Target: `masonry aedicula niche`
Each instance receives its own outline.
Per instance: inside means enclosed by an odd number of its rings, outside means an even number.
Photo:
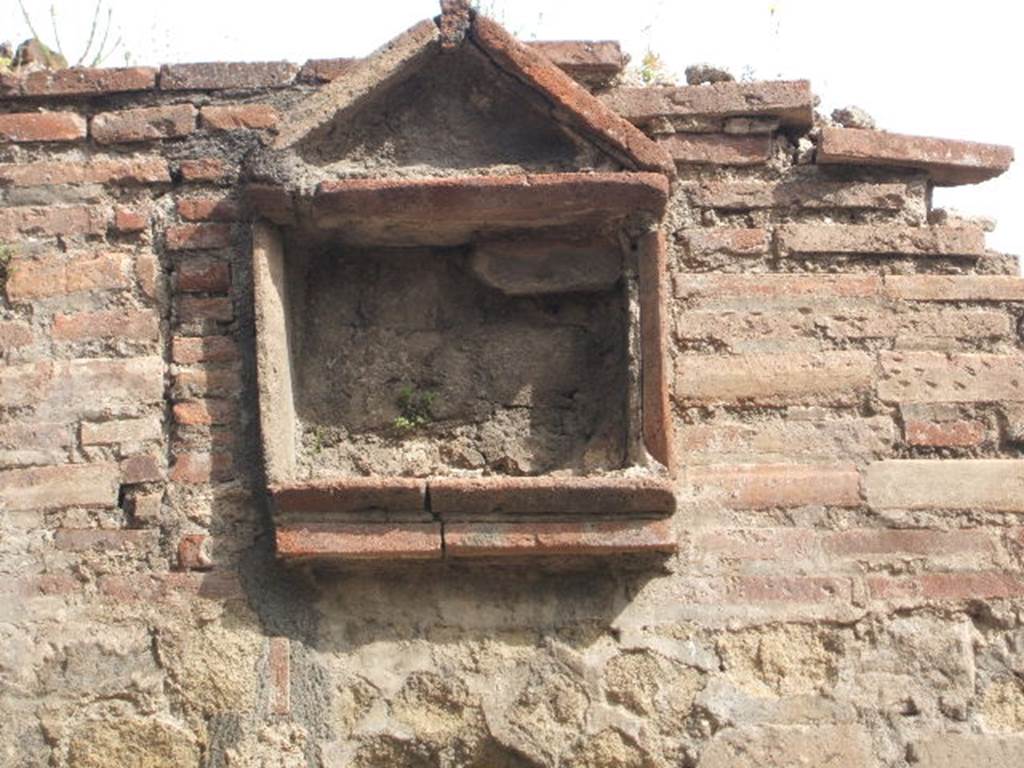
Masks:
[[[541,555],[558,562],[568,555],[661,555],[675,550],[667,521],[676,505],[671,485],[664,329],[665,255],[659,228],[675,166],[666,152],[546,60],[485,18],[446,15],[420,23],[296,106],[273,144],[250,159],[248,196],[257,214],[253,243],[262,442],[281,558],[333,562]],[[523,544],[508,548],[511,534]]]

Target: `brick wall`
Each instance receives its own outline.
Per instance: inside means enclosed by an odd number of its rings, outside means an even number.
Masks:
[[[114,765],[131,753],[139,765],[718,766],[829,764],[848,766],[1009,766],[1024,763],[1023,528],[1024,370],[1020,348],[1024,290],[1014,259],[985,250],[983,225],[930,208],[931,185],[979,181],[1006,169],[1006,149],[825,126],[803,81],[639,89],[603,85],[617,47],[547,51],[670,152],[678,168],[664,234],[669,245],[672,398],[679,511],[671,523],[681,551],[659,570],[550,573],[492,567],[307,573],[275,563],[257,446],[248,214],[236,186],[245,157],[268,142],[294,106],[348,66],[348,62],[221,64],[33,73],[0,81],[0,242],[5,246],[0,344],[0,572],[0,764]]]

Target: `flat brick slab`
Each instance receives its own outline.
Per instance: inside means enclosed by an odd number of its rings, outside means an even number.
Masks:
[[[680,355],[677,362],[675,398],[685,404],[723,404],[738,403],[752,405],[812,404],[821,403],[854,404],[868,392],[873,382],[875,363],[873,356],[857,351],[798,354],[702,355]]]
[[[494,523],[467,522],[446,524],[444,532],[445,553],[448,558],[509,558],[559,555],[577,557],[651,553],[672,554],[677,548],[677,542],[668,520],[633,520],[629,521]]]
[[[860,475],[853,465],[747,464],[743,465],[714,465],[687,468],[683,479],[687,485],[704,492],[710,491],[720,497],[723,505],[735,509],[759,509],[800,507],[812,504],[843,507],[854,507],[860,505]]]
[[[285,484],[270,487],[270,491],[277,510],[285,515],[346,513],[372,511],[426,513],[426,481],[419,479],[397,478],[344,478],[336,480]]]
[[[526,44],[529,48],[542,54],[572,78],[588,85],[601,85],[609,82],[624,69],[627,60],[617,41],[534,41]]]
[[[292,82],[300,69],[297,65],[287,62],[217,62],[164,65],[160,71],[159,84],[160,90],[211,90],[234,89],[255,89],[286,86]]]
[[[938,602],[1003,599],[1024,597],[1024,580],[1020,575],[1004,570],[981,570],[976,571],[936,572],[904,577],[879,575],[868,575],[865,580],[870,596],[873,600],[882,600],[891,605],[914,606]]]
[[[86,121],[81,115],[69,112],[46,112],[44,113],[13,113],[0,115],[0,143],[59,142],[76,141],[86,138]]]
[[[866,470],[865,487],[869,505],[875,509],[939,509],[1024,512],[1024,461],[1007,459],[980,459],[976,460],[889,460],[872,463]]]
[[[816,157],[819,164],[840,164],[878,166],[896,166],[926,170],[935,184],[943,186],[977,183],[1000,175],[1008,169],[1014,158],[1013,149],[1008,146],[899,134],[868,130],[827,127],[822,130]]]
[[[217,130],[269,129],[275,127],[279,121],[279,116],[277,112],[272,106],[265,104],[243,104],[239,105],[205,106],[200,111],[200,124],[204,129]]]
[[[912,744],[912,751],[915,757],[915,765],[919,768],[1015,768],[1024,764],[1024,735],[1016,734],[1008,735],[961,733],[944,733],[917,741]]]
[[[843,254],[981,257],[985,252],[984,231],[974,227],[958,227],[938,226],[916,227],[892,225],[815,225],[786,225],[776,231],[777,246],[781,254]]]
[[[331,82],[344,74],[360,61],[359,59],[348,57],[340,58],[318,59],[309,59],[302,66],[297,76],[299,82],[316,84],[327,83]]]
[[[97,114],[91,121],[91,136],[98,144],[129,143],[182,137],[192,133],[195,128],[197,111],[191,104],[182,104],[157,107],[143,108]]]
[[[416,179],[379,179],[321,182],[313,201],[313,212],[320,226],[342,228],[346,238],[389,238],[406,245],[410,242],[463,243],[478,227],[533,227],[621,217],[634,211],[647,211],[660,216],[668,196],[668,179],[657,173],[570,173],[484,177],[480,176]],[[280,208],[279,201],[271,201],[275,211]]]
[[[44,161],[28,163],[10,163],[0,164],[0,184],[8,184],[12,186],[44,186],[98,183],[111,184],[141,184],[171,182],[167,161],[159,157],[144,157],[132,158],[95,158],[85,162]]]
[[[771,135],[743,135],[684,133],[678,133],[659,138],[658,143],[667,150],[677,164],[736,166],[752,166],[766,163],[771,155],[773,141]]]
[[[882,379],[878,382],[878,396],[885,402],[916,403],[997,402],[1001,401],[1016,402],[1024,401],[1024,357],[1014,354],[971,353],[947,354],[925,351],[915,352],[881,352]]]
[[[69,465],[5,471],[0,473],[0,509],[10,511],[36,509],[62,509],[79,506],[88,507],[113,507],[117,505],[120,471],[116,464],[105,463],[88,465]]]
[[[813,121],[813,96],[808,80],[794,81],[773,81],[750,83],[726,82],[707,85],[675,87],[631,87],[615,88],[600,97],[604,104],[631,122],[642,125],[658,117],[679,118],[709,117],[720,118],[743,116],[765,116],[778,118],[783,125],[809,129]]]
[[[988,275],[887,275],[884,279],[884,291],[887,296],[896,299],[919,301],[974,301],[985,302],[1024,301],[1024,278],[1016,276]]]
[[[656,478],[506,477],[484,478],[437,478],[429,481],[431,510],[441,516],[482,516],[574,514],[601,514],[618,515],[641,514],[671,514],[675,509],[675,498],[670,481]]]
[[[347,524],[333,523],[278,526],[276,532],[277,556],[291,561],[304,560],[330,560],[336,562],[366,560],[418,560],[441,559],[443,552],[442,546],[441,523],[355,523]]]
[[[905,183],[838,182],[813,179],[797,179],[775,183],[754,180],[706,181],[693,189],[691,196],[696,205],[723,210],[749,210],[782,207],[796,207],[808,209],[856,209],[899,210],[906,206],[913,193],[912,185]],[[918,184],[923,202],[924,184]]]
[[[101,68],[74,67],[66,69],[37,71],[24,74],[13,74],[0,77],[0,97],[71,96],[100,95],[114,93],[150,90],[155,88],[157,69],[148,67]]]

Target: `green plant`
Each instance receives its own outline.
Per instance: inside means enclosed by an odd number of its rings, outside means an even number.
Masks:
[[[654,83],[661,79],[664,73],[664,63],[660,55],[649,49],[647,49],[641,61],[639,72],[641,80],[644,85],[649,85]]]
[[[320,453],[326,448],[330,441],[330,432],[327,427],[318,424],[313,426],[310,430],[310,439],[309,441],[311,450],[315,453]]]
[[[393,420],[393,428],[405,432],[424,427],[433,420],[432,407],[437,396],[436,392],[419,390],[407,385],[400,390],[396,400],[396,405],[400,414]]]
[[[0,291],[6,291],[7,279],[8,281],[10,263],[13,256],[13,249],[8,245],[4,244],[0,244]]]
[[[106,9],[105,20],[101,22],[103,14],[103,0],[97,0],[84,49],[73,66],[99,67],[123,44],[120,37],[108,47],[108,43],[113,25],[113,12],[111,8]],[[33,39],[38,43],[51,68],[66,67],[70,60],[65,54],[60,37],[56,4],[51,4],[49,10],[54,47],[46,45],[37,31],[23,0],[18,0],[18,4],[25,22]]]

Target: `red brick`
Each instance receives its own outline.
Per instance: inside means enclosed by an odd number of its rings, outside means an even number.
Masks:
[[[164,493],[160,491],[144,493],[137,489],[130,489],[125,495],[123,506],[126,513],[134,523],[157,527],[161,521],[161,515]]]
[[[54,372],[55,366],[49,362],[42,362],[22,365],[8,365],[0,368],[0,406],[7,408],[37,404],[46,398],[53,386]]]
[[[686,232],[684,236],[690,255],[699,255],[720,253],[734,255],[762,255],[767,253],[769,248],[769,233],[763,228],[735,228],[726,227],[722,228],[693,230]]]
[[[97,114],[91,121],[91,133],[93,140],[100,144],[139,142],[187,136],[195,129],[197,110],[190,104],[142,108]]]
[[[504,516],[511,513],[547,515],[554,514],[594,514],[603,510],[620,515],[672,513],[675,509],[675,498],[671,482],[661,478],[499,477],[477,478],[452,478],[442,477],[430,480],[429,489],[432,511],[438,515]]]
[[[279,557],[289,560],[409,560],[440,559],[442,555],[441,523],[313,523],[278,526],[276,530],[277,553]]]
[[[48,362],[0,367],[0,404],[7,407],[18,405],[45,405],[53,411],[53,416],[64,413],[80,416],[117,407],[135,406],[162,401],[164,392],[164,362],[159,356],[110,359],[99,358]]]
[[[86,135],[86,120],[78,114],[67,112],[56,113],[22,113],[0,114],[0,143],[9,142],[19,143],[36,142],[64,142],[84,139]]]
[[[558,556],[585,556],[653,553],[670,554],[677,550],[677,542],[668,520],[637,520],[621,521],[543,522],[502,523],[471,522],[447,524],[444,531],[445,553],[447,557],[456,558]]]
[[[109,445],[113,444],[150,442],[160,440],[163,434],[161,418],[157,416],[142,418],[115,420],[100,422],[84,422],[81,426],[81,440],[84,445]]]
[[[893,166],[926,170],[936,185],[952,185],[976,183],[1001,175],[1007,170],[1014,158],[1013,148],[1006,146],[890,133],[880,131],[825,127],[822,131],[815,160],[822,164],[844,164],[878,166]]]
[[[288,637],[278,636],[269,638],[268,645],[268,665],[270,684],[270,712],[277,716],[285,716],[291,713],[290,670],[290,641]]]
[[[907,207],[914,194],[913,188],[907,183],[876,183],[813,180],[802,179],[775,183],[753,180],[719,181],[704,181],[694,188],[692,195],[695,205],[722,210],[748,210],[791,207],[806,209],[828,209],[832,208],[851,209],[899,210]]]
[[[753,299],[850,298],[866,298],[878,295],[882,287],[882,278],[876,275],[786,274],[728,274],[680,273],[675,276],[675,296],[682,298],[699,300],[702,304],[731,299],[741,300],[744,304]],[[743,232],[756,230],[738,230]]]
[[[237,343],[233,338],[226,336],[206,336],[202,337],[175,337],[172,341],[172,358],[174,362],[182,364],[190,364],[204,362],[236,362],[239,358],[239,351]]]
[[[1018,354],[946,354],[938,352],[909,352],[881,352],[880,357],[882,376],[877,385],[878,396],[884,401],[901,403],[1016,402],[1024,401],[1024,379],[1021,375],[1024,358]]]
[[[184,453],[176,455],[171,472],[171,480],[177,483],[188,484],[201,484],[226,481],[234,477],[234,467],[231,455],[220,453]]]
[[[960,256],[977,257],[985,254],[984,232],[978,228],[938,226],[916,227],[892,225],[786,225],[776,232],[780,254],[827,254],[831,253],[881,255],[893,254],[917,256]]]
[[[177,423],[184,426],[190,426],[220,424],[227,424],[232,422],[236,415],[234,402],[227,400],[217,400],[203,399],[176,403],[173,407],[174,418]]]
[[[106,232],[109,219],[109,212],[106,208],[89,206],[56,206],[46,208],[24,207],[0,209],[0,240],[12,241],[18,239],[18,235],[47,236],[102,235]]]
[[[937,422],[913,419],[904,419],[904,433],[906,441],[911,445],[938,447],[975,447],[985,441],[987,432],[985,424],[975,420],[960,420],[945,422]]]
[[[174,397],[184,398],[235,395],[241,390],[241,375],[237,366],[229,365],[213,365],[200,368],[179,370],[174,377]]]
[[[156,69],[147,67],[101,68],[73,67],[68,69],[36,71],[10,78],[2,90],[6,95],[39,96],[98,95],[113,93],[151,90],[156,86]]]
[[[771,157],[773,140],[771,135],[740,135],[685,133],[677,133],[659,138],[658,143],[667,150],[677,164],[732,166],[739,167],[765,164]]]
[[[981,600],[1016,598],[1024,597],[1024,578],[1016,574],[1000,571],[965,572],[959,571],[950,573],[928,573],[909,577],[867,576],[867,583],[872,599],[902,602]]]
[[[178,200],[177,205],[177,210],[180,217],[188,221],[237,221],[240,216],[240,209],[238,203],[226,197],[211,198],[207,197],[191,197]]]
[[[178,318],[180,322],[203,321],[230,322],[234,317],[234,307],[231,298],[200,298],[188,296],[178,299]]]
[[[159,533],[153,530],[95,529],[72,529],[62,528],[55,533],[55,546],[60,551],[80,552],[92,550],[99,551],[108,551],[124,549],[146,549],[154,547],[158,542]]]
[[[159,263],[155,255],[151,253],[141,253],[135,257],[135,271],[141,292],[148,298],[153,300],[157,298],[160,274],[160,268]]]
[[[149,218],[148,214],[140,211],[123,208],[115,208],[113,227],[117,232],[125,234],[138,233],[145,231],[149,225]]]
[[[150,482],[158,482],[164,480],[164,469],[163,462],[156,456],[149,454],[139,454],[123,460],[120,465],[121,473],[121,483],[126,484],[136,484]]]
[[[790,564],[811,559],[815,554],[818,537],[814,531],[800,528],[751,528],[733,529],[716,528],[708,531],[695,532],[692,540],[693,556],[701,560],[711,554],[718,562],[713,565],[715,569],[721,568],[721,561],[772,561],[783,560]]]
[[[13,302],[64,295],[86,291],[90,292],[123,289],[130,285],[125,269],[126,257],[118,253],[106,253],[93,256],[85,256],[65,260],[60,257],[51,257],[38,260],[17,259],[10,265],[7,283],[7,296]]]
[[[959,275],[955,276],[939,275],[886,275],[885,280],[885,293],[892,298],[906,300],[931,301],[1024,301],[1024,278],[1016,276],[988,275]]]
[[[12,470],[0,472],[0,496],[3,500],[4,509],[11,511],[38,509],[62,509],[72,507],[117,507],[120,472],[115,464],[79,464]]]
[[[299,69],[297,65],[287,62],[211,62],[165,65],[161,68],[159,84],[161,90],[210,90],[233,89],[259,89],[271,87],[283,87],[291,83]]]
[[[813,505],[855,507],[861,504],[859,489],[860,479],[856,468],[851,465],[747,464],[743,465],[716,465],[687,467],[685,474],[685,482],[699,491],[710,491],[721,499],[725,506],[736,509],[751,509],[786,508]]]
[[[108,158],[100,157],[81,162],[42,161],[22,164],[16,163],[0,164],[0,182],[19,187],[65,185],[97,183],[104,184],[149,184],[170,182],[170,176],[166,160],[157,157],[119,158]]]
[[[66,595],[77,591],[81,586],[79,581],[74,575],[67,573],[47,573],[18,579],[16,593],[24,598]]]
[[[755,116],[778,117],[783,125],[808,128],[812,125],[814,100],[809,81],[767,81],[749,83],[727,82],[696,86],[619,87],[613,89],[600,97],[605,104],[631,122],[644,125],[659,117],[680,118]]]
[[[775,405],[820,403],[855,404],[867,394],[874,382],[875,364],[873,357],[865,353],[845,351],[807,354],[721,355],[681,355],[677,362],[675,398],[686,404],[712,404]]]
[[[319,481],[309,481],[272,486],[270,490],[277,512],[286,514],[311,515],[384,510],[388,512],[417,513],[426,514],[426,481],[412,478],[348,477]]]
[[[823,544],[826,552],[839,557],[872,558],[897,556],[907,558],[923,558],[962,553],[995,553],[995,544],[990,535],[983,531],[973,530],[956,530],[950,531],[899,529],[857,529],[826,535]]]
[[[849,603],[852,598],[852,582],[847,579],[817,576],[768,576],[750,575],[730,578],[723,586],[719,593],[711,596],[713,602],[760,605],[766,603],[805,603],[809,604],[838,601],[842,603]]]
[[[275,127],[279,121],[279,116],[276,110],[268,104],[242,104],[226,106],[207,106],[202,108],[200,112],[200,123],[202,127],[212,130],[269,129]]]
[[[68,453],[74,442],[70,425],[66,423],[43,422],[37,423],[19,421],[0,425],[0,463],[7,467],[65,463],[68,459]]]
[[[215,182],[225,180],[233,175],[227,164],[222,160],[215,158],[202,158],[204,159],[188,160],[182,161],[180,165],[180,172],[183,180],[191,182],[199,182],[206,181]]]
[[[1024,460],[1006,459],[952,459],[936,460],[925,459],[921,460],[885,460],[872,463],[865,469],[864,481],[868,502],[872,509],[951,510],[1001,512],[1024,512]]]
[[[32,328],[29,324],[18,321],[0,321],[0,350],[5,352],[32,344],[34,338],[34,334]]]
[[[554,115],[585,136],[592,136],[616,153],[625,156],[637,169],[672,175],[675,171],[672,162],[665,152],[641,132],[554,65],[543,55],[520,43],[499,25],[481,15],[476,15],[471,22],[469,37],[496,65],[514,78],[521,81],[539,93],[550,106]]]
[[[573,79],[590,86],[606,84],[616,77],[625,67],[628,57],[623,54],[618,41],[532,41],[527,43],[528,47],[544,55]]]
[[[303,65],[297,77],[300,82],[316,84],[331,82],[350,70],[359,60],[351,58],[334,58],[330,59],[309,59]]]
[[[218,293],[224,293],[230,290],[231,285],[230,266],[226,263],[185,263],[178,268],[178,290],[185,292]]]
[[[177,549],[178,565],[179,569],[187,571],[202,571],[209,570],[214,566],[208,552],[209,538],[206,534],[187,534],[180,537]]]
[[[52,329],[53,338],[57,340],[76,341],[98,339],[119,339],[137,341],[156,341],[159,337],[159,319],[155,312],[144,310],[113,310],[112,311],[84,312],[69,314],[63,314],[55,316]]]
[[[167,247],[171,250],[199,250],[225,248],[232,244],[232,229],[230,224],[215,224],[204,223],[200,224],[188,224],[169,227],[166,232]]]

